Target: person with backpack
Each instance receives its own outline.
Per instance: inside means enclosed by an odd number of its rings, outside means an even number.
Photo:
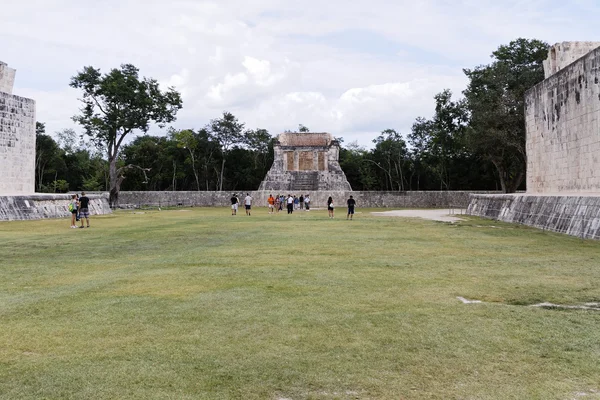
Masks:
[[[70,228],[77,228],[76,221],[78,210],[79,204],[77,199],[77,195],[72,195],[71,201],[68,205],[68,209],[71,213],[71,224]]]

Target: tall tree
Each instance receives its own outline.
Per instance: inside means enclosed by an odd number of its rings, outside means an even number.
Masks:
[[[220,172],[219,186],[219,191],[222,191],[225,166],[227,156],[233,147],[243,142],[243,136],[244,124],[239,122],[237,118],[230,112],[224,112],[221,118],[210,120],[209,128],[214,138],[220,145],[222,156],[222,160]]]
[[[524,99],[527,90],[544,79],[543,62],[547,56],[548,44],[536,39],[530,40],[520,38],[498,48],[492,55],[493,60],[491,64],[463,70],[470,82],[464,93],[467,100],[471,116],[470,127],[467,137],[467,142],[470,148],[485,159],[491,161],[497,170],[502,190],[506,192],[515,192],[523,181],[526,171]]]
[[[388,190],[396,190],[401,191],[405,190],[405,174],[408,154],[406,144],[400,133],[392,129],[386,129],[374,140],[375,146],[372,153],[372,157],[367,160],[379,168],[385,174],[384,185]]]
[[[57,180],[59,170],[64,170],[64,152],[52,137],[45,134],[45,124],[38,122],[36,124],[36,146],[35,169],[35,179],[36,183],[35,187],[37,192],[45,192],[49,190],[46,184]],[[48,174],[50,179],[45,179]]]
[[[200,191],[200,185],[198,172],[196,169],[196,160],[195,153],[198,146],[198,142],[196,139],[194,131],[189,129],[177,131],[178,130],[171,130],[170,135],[171,133],[173,139],[177,142],[178,147],[182,148],[187,150],[190,156],[192,170],[195,178],[196,186],[196,190]]]
[[[147,132],[151,123],[157,123],[161,128],[165,124],[174,121],[177,112],[182,106],[181,95],[173,88],[168,88],[165,92],[161,91],[157,80],[146,78],[139,79],[139,70],[131,64],[123,64],[120,69],[113,69],[103,76],[99,70],[90,66],[86,67],[71,79],[70,86],[83,91],[83,106],[80,114],[73,117],[74,121],[82,125],[93,143],[106,149],[109,165],[109,202],[112,207],[118,205],[118,197],[125,170],[135,166],[127,165],[118,168],[117,163],[120,149],[126,136],[136,130]]]

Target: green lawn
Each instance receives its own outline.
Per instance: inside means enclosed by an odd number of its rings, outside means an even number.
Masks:
[[[544,301],[571,305],[600,301],[600,243],[476,218],[453,225],[431,221],[371,216],[367,209],[348,222],[339,211],[335,220],[328,219],[326,211],[271,215],[259,208],[250,216],[231,217],[225,208],[127,212],[92,218],[92,229],[69,229],[69,220],[0,222],[0,399],[572,399],[600,399],[600,312],[536,308],[527,306]],[[480,304],[463,304],[456,296],[484,301]]]

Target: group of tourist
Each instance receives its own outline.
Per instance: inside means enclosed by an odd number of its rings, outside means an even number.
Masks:
[[[71,228],[78,228],[77,223],[79,221],[81,221],[81,225],[78,227],[81,228],[90,227],[89,215],[89,203],[90,199],[86,196],[85,192],[81,192],[81,197],[77,194],[72,195],[71,201],[68,206],[68,209],[71,213]],[[86,222],[86,226],[84,226],[84,218]]]
[[[267,200],[268,212],[270,214],[278,213],[283,210],[284,203],[286,206],[287,214],[292,214],[294,210],[304,210],[309,211],[311,206],[310,194],[297,196],[289,193],[287,196],[278,194],[276,197],[271,194]],[[355,210],[356,202],[351,195],[347,201],[347,219],[352,220]],[[240,201],[237,195],[233,194],[230,200],[232,215],[237,215],[237,212]],[[251,216],[251,208],[253,199],[248,192],[244,200],[244,204],[247,216]],[[332,196],[330,196],[327,201],[327,206],[329,218],[334,218],[334,212],[335,208]]]
[[[286,205],[287,213],[292,214],[296,210],[303,210],[310,211],[310,196],[308,193],[306,196],[302,195],[298,196],[289,194],[287,196],[279,194],[275,197],[271,194],[267,200],[267,205],[269,210],[269,214],[277,213],[283,210],[284,203]]]

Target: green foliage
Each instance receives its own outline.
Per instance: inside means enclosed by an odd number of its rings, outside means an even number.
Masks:
[[[175,120],[176,113],[182,106],[181,95],[172,87],[162,93],[156,80],[146,78],[140,79],[137,68],[130,64],[123,64],[120,69],[113,69],[103,76],[98,68],[86,67],[71,79],[70,87],[81,89],[83,93],[81,114],[74,116],[73,120],[81,125],[93,143],[107,152],[109,165],[110,199],[111,207],[117,203],[121,183],[124,178],[123,169],[117,169],[117,161],[120,149],[125,137],[133,131],[147,132],[152,122],[162,126]]]
[[[520,186],[524,178],[526,165],[524,103],[525,91],[544,79],[543,62],[547,55],[548,44],[538,40],[517,39],[509,44],[501,46],[492,54],[493,62],[489,65],[463,70],[469,79],[469,86],[464,92],[470,112],[470,124],[467,138],[467,142],[472,151],[495,165],[501,184],[502,190],[506,192],[515,192]]]
[[[51,193],[65,193],[69,191],[70,190],[68,181],[62,180],[55,180],[50,183],[47,187],[47,191]]]
[[[243,141],[243,136],[244,124],[240,122],[231,112],[224,112],[221,118],[211,120],[209,127],[212,136],[220,145],[220,149],[222,153],[222,160],[220,172],[219,187],[219,191],[223,190],[225,166],[227,156],[232,147],[241,144]]]
[[[83,126],[90,141],[105,153],[104,158],[86,146],[73,130],[66,129],[57,133],[58,143],[45,134],[45,125],[37,122],[36,190],[55,190],[48,182],[64,180],[70,183],[71,189],[110,189],[113,205],[121,185],[127,190],[256,190],[273,162],[273,138],[266,129],[246,129],[244,123],[227,111],[200,129],[170,129],[167,137],[141,136],[124,145],[124,137],[132,131],[147,132],[153,122],[162,126],[174,120],[176,112],[181,108],[181,98],[173,88],[161,93],[156,80],[139,77],[137,68],[127,64],[104,75],[97,69],[88,66],[71,79],[71,86],[82,90],[84,107],[74,119]],[[542,60],[546,57],[547,44],[538,40],[518,39],[493,51],[491,64],[464,70],[470,81],[462,99],[455,99],[447,88],[434,96],[434,114],[429,118],[417,117],[410,132],[402,133],[392,128],[385,129],[374,141],[374,148],[368,150],[353,143],[345,145],[343,137],[334,137],[340,144],[340,163],[352,187],[356,190],[502,190],[509,192],[522,188],[525,171],[524,95],[526,91],[543,78]],[[299,123],[298,132],[310,132],[305,125]]]

